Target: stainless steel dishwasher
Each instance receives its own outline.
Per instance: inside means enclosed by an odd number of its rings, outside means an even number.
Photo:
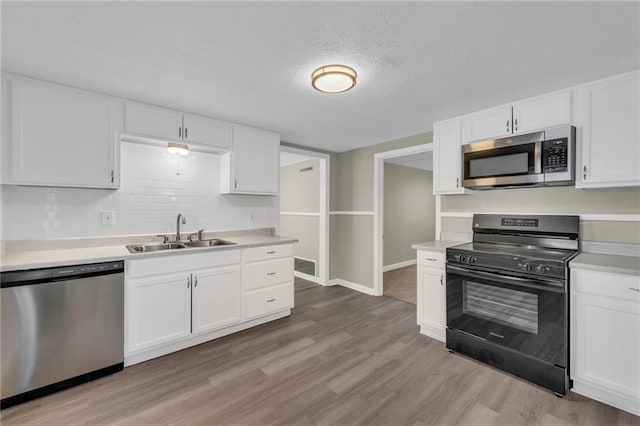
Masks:
[[[31,399],[122,370],[124,353],[124,261],[71,266],[0,273],[1,323],[0,353],[1,357],[1,408],[5,408]]]

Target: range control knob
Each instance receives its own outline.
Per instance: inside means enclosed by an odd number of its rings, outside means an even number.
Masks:
[[[532,271],[533,267],[531,264],[525,263],[523,264],[518,264],[519,267],[524,271],[528,272]]]
[[[541,265],[539,265],[535,267],[535,272],[538,274],[544,274],[549,271],[549,268],[547,266]]]
[[[466,260],[465,256],[459,254],[455,254],[457,255],[454,255],[454,258],[457,262],[464,263]]]
[[[469,256],[468,261],[471,265],[472,264],[476,263],[477,260],[478,259],[472,256]]]

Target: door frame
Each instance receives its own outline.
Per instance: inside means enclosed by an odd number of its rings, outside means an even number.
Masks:
[[[330,186],[330,155],[323,153],[282,145],[280,145],[280,151],[298,154],[311,158],[319,160],[320,181],[319,220],[319,256],[318,260],[319,266],[319,273],[317,277],[311,277],[305,274],[301,278],[307,279],[316,282],[321,285],[326,286],[329,280],[329,208]],[[280,209],[278,206],[278,229],[280,220]],[[294,275],[299,274],[294,271]]]
[[[373,256],[373,294],[380,297],[383,293],[383,257],[384,251],[383,247],[384,225],[384,161],[388,159],[433,151],[433,143],[428,143],[374,154],[374,233]],[[440,195],[435,195],[435,236],[436,240],[440,239],[440,216],[441,212],[440,201]]]

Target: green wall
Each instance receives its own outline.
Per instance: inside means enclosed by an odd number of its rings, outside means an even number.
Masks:
[[[435,240],[435,197],[432,192],[433,173],[429,171],[384,162],[384,222],[383,265],[386,266],[416,259],[416,252],[411,248],[411,244]]]

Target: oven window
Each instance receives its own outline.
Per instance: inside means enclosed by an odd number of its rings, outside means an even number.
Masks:
[[[473,159],[469,160],[469,178],[491,177],[503,175],[520,174],[527,174],[529,170],[529,155],[526,151],[521,153]]]
[[[534,334],[538,334],[538,295],[520,291],[463,280],[463,313],[509,326]]]

